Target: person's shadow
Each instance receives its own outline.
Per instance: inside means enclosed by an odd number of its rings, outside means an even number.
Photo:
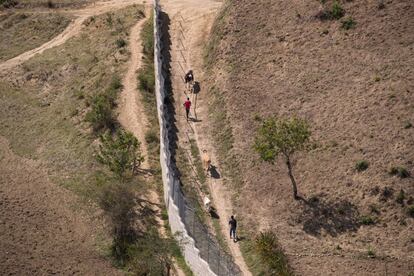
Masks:
[[[195,81],[193,85],[193,93],[196,94],[200,92],[201,90],[200,83],[197,81]]]
[[[216,166],[212,165],[210,167],[210,176],[215,179],[219,179],[221,177],[219,173],[216,168]]]

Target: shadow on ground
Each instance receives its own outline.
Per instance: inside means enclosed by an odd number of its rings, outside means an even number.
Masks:
[[[298,218],[299,223],[303,224],[303,230],[307,233],[315,236],[319,236],[323,230],[328,234],[333,237],[346,232],[353,232],[357,231],[360,225],[359,220],[359,213],[356,206],[346,200],[338,201],[330,201],[323,198],[315,196],[307,200],[303,200],[304,203],[302,211]]]

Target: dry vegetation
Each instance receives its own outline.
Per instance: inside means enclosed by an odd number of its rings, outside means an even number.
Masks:
[[[8,12],[0,15],[0,62],[16,56],[28,50],[35,48],[48,41],[63,31],[70,22],[70,17],[57,13],[49,13],[35,14],[28,12],[18,13],[12,12]]]
[[[264,0],[259,3],[246,0],[227,2],[216,20],[212,36],[206,50],[206,68],[212,76],[209,80],[210,109],[214,125],[211,130],[227,174],[237,192],[235,197],[242,228],[249,239],[254,237],[258,230],[273,229],[295,272],[300,275],[380,275],[387,271],[389,275],[407,275],[414,270],[414,221],[412,216],[414,191],[414,130],[412,126],[414,119],[414,58],[413,49],[414,7],[410,1],[294,1]],[[299,193],[306,201],[296,201],[292,198],[289,178],[283,160],[279,159],[275,166],[261,162],[253,147],[255,135],[262,119],[273,115],[284,118],[299,117],[307,120],[312,128],[311,145],[307,151],[295,155],[294,173],[297,178]],[[253,272],[258,273],[262,267],[252,245],[247,241],[241,243]]]
[[[132,174],[128,164],[119,168],[102,153],[101,164],[97,160],[99,135],[107,131],[117,131],[119,140],[123,133],[117,121],[114,109],[117,104],[117,96],[122,88],[120,78],[125,70],[129,54],[126,48],[130,27],[144,17],[143,6],[132,6],[121,10],[90,18],[86,21],[80,34],[70,39],[63,45],[47,50],[42,55],[37,55],[11,72],[1,72],[0,81],[0,133],[9,143],[1,141],[2,183],[0,193],[8,208],[2,209],[1,218],[8,230],[2,232],[1,255],[8,260],[1,265],[1,272],[18,274],[75,273],[86,275],[116,275],[116,271],[102,255],[111,255],[116,266],[133,273],[151,275],[162,275],[171,264],[170,255],[179,255],[179,248],[169,239],[160,239],[152,205],[142,196],[149,186],[143,176]],[[130,149],[120,149],[109,137],[100,152],[115,151],[124,153]],[[86,211],[99,218],[84,223],[81,216]],[[103,209],[108,225],[103,223],[99,215]],[[137,145],[130,135],[125,135],[125,141]],[[75,193],[76,197],[63,189],[59,185]],[[45,259],[45,253],[53,256]],[[127,153],[129,160],[135,159]],[[96,252],[99,247],[101,256]]]

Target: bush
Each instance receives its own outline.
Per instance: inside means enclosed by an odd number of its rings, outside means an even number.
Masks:
[[[153,143],[157,143],[158,145],[159,141],[159,138],[157,132],[154,130],[150,130],[146,132],[145,137],[145,141],[149,144]]]
[[[104,128],[113,129],[115,122],[114,114],[113,113],[111,104],[107,97],[103,95],[95,95],[91,100],[91,105],[92,109],[86,114],[86,120],[92,124],[94,131],[98,131]]]
[[[373,258],[377,257],[376,256],[375,251],[371,248],[369,248],[367,252],[368,257]]]
[[[123,38],[118,38],[120,39],[117,39],[115,43],[117,44],[115,45],[119,48],[122,48],[126,46],[127,43],[126,42]]]
[[[352,17],[348,17],[348,18],[343,21],[342,20],[342,25],[341,27],[346,30],[348,30],[352,29],[356,26],[356,22],[354,21]]]
[[[255,242],[255,247],[263,262],[268,268],[269,275],[292,275],[285,256],[278,244],[277,238],[275,234],[271,231],[265,231],[267,232],[262,232],[256,237]]]
[[[365,171],[369,167],[369,163],[365,160],[360,160],[359,162],[358,160],[355,166],[355,169],[359,172]]]
[[[372,225],[376,223],[375,219],[370,216],[364,216],[360,217],[360,223],[364,225]]]
[[[140,69],[138,76],[138,85],[140,90],[143,91],[151,93],[155,93],[155,80],[154,69],[153,65],[147,65],[143,67],[145,68]]]
[[[412,127],[412,123],[410,122],[406,122],[404,126],[404,129],[408,129]]]
[[[407,178],[411,175],[410,174],[406,168],[402,167],[391,167],[389,174],[395,176],[395,175],[401,178]]]
[[[15,0],[0,0],[0,7],[9,8],[16,6],[19,3]]]
[[[116,106],[116,101],[118,97],[119,90],[123,87],[121,81],[119,77],[115,75],[112,79],[111,82],[105,92],[94,96],[90,100],[90,104],[92,108],[86,115],[86,120],[92,124],[94,131],[98,131],[105,128],[109,129],[113,129],[116,121],[115,116],[113,110]]]
[[[345,12],[345,11],[337,0],[333,4],[331,13],[331,17],[334,19],[339,19],[344,16]]]
[[[101,144],[99,148],[99,152],[97,156],[98,161],[108,166],[109,169],[119,177],[123,177],[128,170],[132,172],[142,163],[144,159],[141,154],[140,147],[140,142],[136,139],[132,133],[122,130],[118,130],[113,137],[110,133],[106,133],[100,137]]]
[[[105,188],[99,198],[99,204],[109,219],[112,225],[113,243],[111,247],[112,254],[118,263],[123,266],[129,260],[128,251],[129,245],[135,242],[138,238],[138,234],[134,226],[136,218],[135,210],[134,209],[136,205],[134,191],[127,185],[114,184]]]
[[[410,217],[414,218],[414,206],[409,206],[407,209],[407,213]]]
[[[404,204],[405,196],[405,192],[402,188],[397,196],[396,201],[396,202],[400,204]]]

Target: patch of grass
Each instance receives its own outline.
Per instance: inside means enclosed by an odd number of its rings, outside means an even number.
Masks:
[[[396,202],[402,205],[404,204],[404,200],[406,199],[405,192],[403,189],[401,189],[396,198]]]
[[[376,223],[376,222],[375,218],[374,218],[370,216],[366,215],[367,216],[361,216],[359,221],[360,221],[361,224],[366,225],[372,225]]]
[[[391,167],[389,171],[389,173],[390,175],[397,176],[401,178],[406,178],[410,177],[410,173],[408,171],[405,167],[400,167],[396,166],[398,167]]]
[[[368,161],[364,160],[360,160],[356,162],[355,169],[359,172],[360,172],[364,171],[368,169],[369,165]]]
[[[206,173],[204,170],[199,152],[199,149],[195,140],[191,139],[190,140],[190,149],[193,161],[196,168],[197,176],[201,184],[204,185],[206,181]]]
[[[353,19],[352,17],[349,17],[347,18],[340,23],[342,23],[341,28],[347,30],[349,30],[355,28],[356,24],[356,23]]]
[[[0,61],[7,60],[29,50],[37,47],[50,40],[64,30],[69,24],[71,19],[69,16],[58,13],[50,13],[34,14],[27,12],[29,13],[13,13],[0,15],[0,29],[2,30],[0,33]]]
[[[409,206],[407,209],[407,213],[410,217],[414,218],[414,204],[413,206]]]
[[[370,246],[370,248],[368,248],[367,252],[367,256],[370,258],[376,258],[376,254],[374,250],[374,248],[373,250]]]
[[[278,243],[275,233],[269,231],[264,232],[260,232],[257,236],[254,241],[256,250],[261,257],[263,263],[266,267],[266,275],[278,275],[282,276],[293,275],[289,266],[287,263],[287,259],[281,249]]]
[[[333,19],[339,19],[344,16],[345,12],[345,11],[342,7],[338,1],[334,1],[331,12],[330,13]]]
[[[122,48],[126,46],[127,44],[127,42],[122,38],[120,38],[116,40],[115,43],[118,48]]]

